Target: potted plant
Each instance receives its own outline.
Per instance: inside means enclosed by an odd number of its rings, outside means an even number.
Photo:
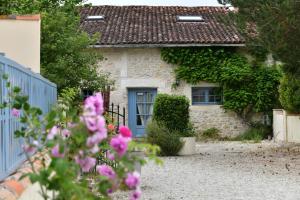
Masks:
[[[182,156],[187,155],[192,155],[196,153],[196,141],[195,132],[193,127],[191,123],[189,123],[189,125],[187,129],[186,130],[179,133],[181,137],[180,138],[181,142],[182,140],[183,145],[181,149],[178,153],[178,155]]]

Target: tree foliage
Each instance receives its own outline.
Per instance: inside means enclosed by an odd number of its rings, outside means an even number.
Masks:
[[[283,107],[291,111],[300,111],[300,105],[296,99],[300,99],[298,88],[300,87],[300,83],[296,81],[291,82],[291,80],[295,80],[300,78],[300,14],[300,1],[294,0],[255,0],[251,1],[237,0],[220,0],[221,3],[231,3],[234,7],[238,8],[238,12],[232,13],[231,16],[247,40],[247,46],[256,49],[262,48],[273,55],[273,57],[283,63],[282,67],[283,71],[287,78],[283,82],[280,92],[280,97]]]
[[[95,37],[90,37],[87,33],[83,32],[79,29],[80,23],[80,19],[78,10],[79,6],[83,1],[81,0],[1,0],[0,14],[34,14],[39,13],[42,15],[41,38],[41,72],[43,76],[54,82],[58,85],[59,90],[68,87],[95,90],[99,90],[107,85],[113,84],[107,74],[98,74],[96,64],[102,57],[98,52],[91,50],[87,50],[90,45],[96,42]]]
[[[184,80],[191,84],[196,84],[200,81],[205,81],[219,83],[223,89],[224,102],[223,103],[224,108],[230,110],[234,111],[246,120],[255,112],[266,112],[273,108],[277,103],[280,74],[278,70],[260,65],[255,66],[251,65],[245,57],[237,53],[231,48],[227,49],[221,48],[200,48],[166,48],[162,50],[162,57],[166,62],[177,65],[175,72],[177,78]]]

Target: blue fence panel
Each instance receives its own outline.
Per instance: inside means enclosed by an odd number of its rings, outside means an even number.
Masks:
[[[0,74],[7,74],[12,85],[20,87],[22,91],[22,94],[29,96],[29,102],[32,106],[36,106],[42,109],[43,113],[47,113],[50,109],[52,105],[56,102],[57,98],[57,89],[55,84],[49,81],[38,74],[33,73],[31,70],[27,69],[15,62],[0,55]],[[21,125],[16,118],[12,117],[11,110],[7,108],[0,110],[0,180],[1,180],[17,169],[20,165],[26,158],[24,153],[22,149],[23,139],[16,139],[14,136],[14,132],[19,129]],[[6,86],[6,81],[1,78],[0,83],[0,102],[6,101],[8,97],[8,92]]]

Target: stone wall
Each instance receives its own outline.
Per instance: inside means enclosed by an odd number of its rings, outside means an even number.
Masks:
[[[214,86],[217,84],[202,82],[196,85],[189,85],[182,81],[177,89],[172,89],[172,85],[175,80],[175,76],[173,72],[174,67],[161,60],[160,54],[160,50],[157,48],[107,48],[99,50],[105,59],[99,63],[99,71],[103,71],[111,74],[111,77],[116,81],[114,90],[111,94],[111,102],[127,108],[127,88],[157,88],[158,93],[163,93],[184,95],[191,99],[191,86],[204,86],[202,87]],[[235,113],[227,112],[218,105],[191,105],[191,120],[199,131],[201,131],[215,127],[222,131],[223,135],[231,136],[236,135],[245,131],[247,127],[236,115]]]

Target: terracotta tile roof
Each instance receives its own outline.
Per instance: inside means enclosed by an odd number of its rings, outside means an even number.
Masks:
[[[101,34],[97,45],[104,46],[149,46],[153,45],[162,46],[172,45],[176,46],[211,45],[236,45],[243,44],[244,40],[233,25],[221,23],[219,19],[228,12],[224,7],[186,7],[164,6],[93,6],[81,8],[81,29],[92,35],[98,32]],[[201,15],[205,22],[178,22],[177,15]],[[96,15],[103,15],[105,20],[86,20],[87,16],[94,16]]]

